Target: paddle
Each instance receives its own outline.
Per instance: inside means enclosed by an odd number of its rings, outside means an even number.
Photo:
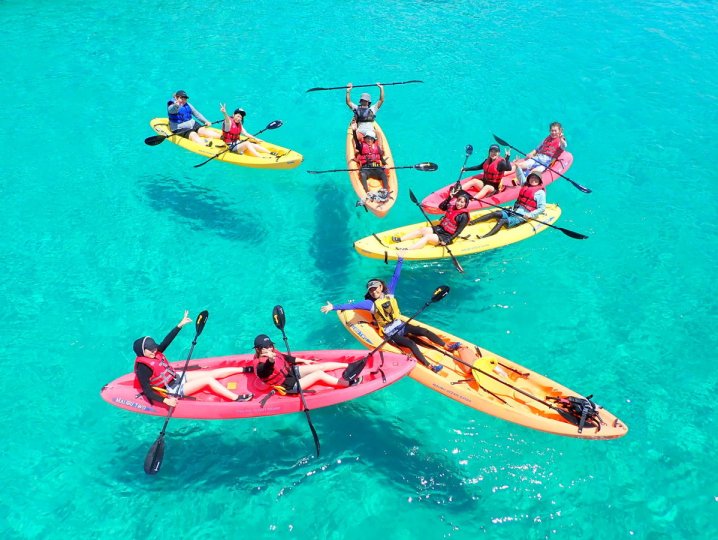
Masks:
[[[477,199],[471,196],[472,200],[476,200],[484,204],[510,213],[525,219],[531,220],[560,231],[571,238],[578,239],[587,239],[587,236],[565,228],[559,227],[543,221],[534,218],[519,214],[519,213],[511,209],[492,204],[483,199]],[[468,224],[472,224],[471,220]]]
[[[260,134],[267,130],[272,130],[281,127],[283,124],[281,120],[276,120],[271,122],[264,128],[251,137],[246,138],[245,141],[255,137]],[[195,168],[200,167],[224,154],[230,150],[229,145],[226,149],[220,152],[201,163],[193,166]],[[239,143],[243,142],[240,137]]]
[[[320,454],[320,445],[318,435],[311,420],[308,407],[306,401],[301,385],[299,371],[294,361],[291,361],[292,370],[296,380],[302,404],[303,410],[305,414],[314,439],[317,458]],[[289,348],[287,337],[284,330],[285,322],[285,314],[281,305],[276,305],[273,310],[273,320],[276,327],[281,331],[287,352],[288,356],[291,357],[291,352]]]
[[[554,169],[550,167],[545,167],[552,171],[568,181],[575,187],[581,191],[585,193],[591,193],[592,190],[579,184],[568,177],[560,173]],[[493,136],[497,143],[504,146],[508,146],[524,156],[527,154],[523,152],[497,136],[494,133]]]
[[[330,90],[347,89],[346,84],[345,86],[333,87],[318,87],[312,88],[306,91],[307,92]],[[384,86],[397,85],[415,83],[424,83],[420,80],[411,80],[409,81],[400,82],[382,83],[378,83]],[[353,85],[353,88],[372,87],[377,86],[376,82],[375,84]]]
[[[164,441],[165,433],[168,423],[172,416],[174,411],[174,407],[170,407],[169,411],[157,440],[153,444],[147,454],[144,463],[144,471],[149,475],[153,475],[160,471],[164,454]],[[204,310],[197,316],[196,323],[196,332],[186,361],[180,376],[179,383],[177,387],[180,388],[198,337],[202,332],[208,317],[208,311]]]
[[[165,140],[170,137],[177,135],[183,135],[188,133],[192,131],[192,129],[184,129],[172,132],[168,135],[162,135],[160,134],[146,138],[144,141],[144,143],[150,146],[155,146],[161,144]],[[222,119],[217,121],[211,122],[211,124],[217,124],[224,121]]]
[[[417,199],[412,190],[409,190],[410,199],[418,206],[434,232],[438,236],[436,232],[436,227],[432,224],[430,219]],[[459,272],[462,273],[465,271],[451,251],[448,245],[444,245],[451,258],[454,265]]]
[[[395,169],[413,169],[426,172],[432,172],[438,170],[438,165],[434,163],[430,162],[423,162],[415,165],[406,166],[384,167],[378,167],[376,168]],[[312,174],[318,174],[336,172],[341,172],[358,171],[362,170],[353,168],[351,169],[338,169],[328,170],[314,171],[310,170],[305,172]]]
[[[461,183],[460,183],[463,172],[469,157],[473,154],[473,147],[471,144],[467,144],[465,148],[465,159],[458,177],[455,186],[454,191],[457,191],[461,189]]]
[[[450,288],[445,285],[440,285],[434,292],[429,300],[415,313],[400,325],[398,326],[396,330],[389,335],[384,337],[381,343],[373,349],[362,359],[352,363],[345,370],[342,376],[348,380],[358,375],[364,367],[369,358],[389,341],[394,334],[400,329],[422,313],[430,304],[435,303],[443,299],[450,292]]]

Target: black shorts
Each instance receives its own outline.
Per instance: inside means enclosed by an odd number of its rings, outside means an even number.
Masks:
[[[435,232],[438,236],[439,240],[445,244],[449,244],[451,241],[451,237],[452,235],[447,232],[440,226],[436,226],[435,228]]]
[[[178,128],[177,130],[179,135],[185,138],[189,138],[189,134],[192,132],[196,132],[202,127],[204,126],[195,120],[191,128],[184,127],[182,128]]]
[[[290,394],[293,393],[298,393],[299,389],[298,388],[298,381],[293,374],[289,374],[285,379],[281,386],[285,389],[286,392]]]

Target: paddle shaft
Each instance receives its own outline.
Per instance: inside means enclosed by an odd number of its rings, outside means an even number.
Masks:
[[[412,169],[428,171],[432,171],[437,170],[432,166],[436,164],[430,163],[422,164],[407,166],[381,167],[364,167],[367,169],[371,168],[378,169]],[[353,169],[339,169],[316,171],[307,171],[308,173],[313,174],[317,174],[333,172],[355,172],[363,170],[361,169],[351,168]],[[427,165],[426,168],[419,167],[419,165]]]
[[[416,198],[410,189],[410,195],[412,200],[419,208],[429,224],[432,229],[433,233],[438,237],[438,233],[436,231],[436,226],[433,224],[421,205]],[[448,243],[442,247],[445,247],[451,258],[454,265],[460,274],[464,272],[463,268],[460,264],[449,248]]]
[[[232,150],[228,144],[226,149],[218,153],[201,163],[193,166],[196,168],[200,167],[206,164],[224,154]],[[247,141],[251,138],[255,138],[258,135],[270,128],[265,126],[265,128],[256,133],[256,134],[246,138],[243,142],[241,139],[241,135],[238,141],[238,144]]]
[[[318,87],[312,88],[306,91],[307,92],[344,89],[348,87],[347,86],[331,87]],[[384,86],[401,85],[405,84],[416,83],[424,83],[420,80],[411,80],[409,81],[398,82],[384,83],[378,83]],[[375,84],[352,85],[352,88],[357,88],[372,87],[377,86],[376,82]]]

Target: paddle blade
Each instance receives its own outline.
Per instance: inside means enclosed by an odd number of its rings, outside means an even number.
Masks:
[[[412,167],[417,170],[429,172],[435,171],[438,169],[438,165],[434,163],[430,162],[425,162],[417,164]]]
[[[440,285],[434,292],[431,298],[431,302],[437,302],[443,299],[450,291],[450,287],[445,285]]]
[[[557,227],[560,230],[566,235],[575,239],[586,239],[589,237],[585,235],[568,229]]]
[[[342,378],[346,380],[351,382],[357,378],[364,368],[368,360],[369,356],[367,356],[360,360],[350,363],[347,367],[342,374]]]
[[[499,145],[506,146],[511,146],[510,144],[499,137],[497,135],[493,134],[493,136],[496,141]]]
[[[144,462],[144,470],[146,474],[151,475],[157,474],[161,467],[164,454],[164,433],[162,433],[154,443],[148,452]]]
[[[410,200],[416,204],[418,204],[418,201],[412,190],[410,188],[409,192]]]
[[[144,141],[145,144],[151,146],[155,146],[161,144],[166,138],[165,136],[161,135],[156,135],[146,138]]]
[[[265,129],[272,130],[281,127],[284,123],[280,120],[276,120],[271,122],[270,122]]]
[[[203,330],[208,318],[208,311],[204,310],[197,316],[196,323],[196,338],[200,335]]]
[[[465,148],[467,158],[471,156],[473,153],[473,147],[471,144],[467,144]]]
[[[276,305],[273,310],[273,321],[276,327],[282,331],[284,330],[286,320],[284,311],[281,305]]]

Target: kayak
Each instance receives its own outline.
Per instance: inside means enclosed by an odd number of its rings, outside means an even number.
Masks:
[[[355,159],[356,148],[353,135],[352,124],[350,122],[346,135],[346,160],[348,169],[355,169],[348,172],[351,184],[364,207],[378,217],[384,217],[395,203],[398,192],[398,182],[396,169],[386,169],[389,188],[388,197],[381,197],[379,191],[382,187],[381,180],[368,178],[369,193],[365,191],[360,180],[359,166]],[[373,128],[377,136],[377,141],[383,149],[387,167],[394,167],[394,161],[390,147],[385,135],[378,123],[374,121]]]
[[[189,151],[208,158],[218,155],[215,160],[252,168],[271,169],[290,169],[299,166],[303,159],[302,155],[294,151],[268,142],[258,138],[256,140],[273,153],[271,154],[262,154],[258,157],[227,151],[227,144],[220,139],[209,139],[212,146],[207,146],[196,143],[187,138],[177,135],[171,135],[167,140]],[[158,135],[167,135],[171,134],[168,118],[155,118],[149,123]],[[221,130],[209,127],[208,129],[221,135]]]
[[[504,227],[497,233],[487,238],[479,238],[491,230],[496,223],[495,219],[471,224],[474,219],[499,209],[490,208],[470,213],[469,223],[462,232],[448,247],[454,256],[468,255],[502,247],[531,237],[549,228],[549,227],[536,221],[530,220],[508,229]],[[418,249],[403,249],[415,243],[417,238],[397,243],[392,242],[392,236],[401,236],[411,231],[427,226],[426,222],[405,226],[370,235],[354,242],[354,247],[360,254],[370,258],[389,260],[395,260],[400,256],[407,260],[426,260],[452,257],[445,246],[428,244]],[[535,218],[552,225],[561,216],[561,208],[555,204],[547,204],[545,212]],[[431,223],[436,226],[440,220],[436,219]]]
[[[462,346],[454,353],[448,352],[428,341],[422,341],[420,348],[429,361],[443,365],[443,369],[436,373],[418,363],[409,376],[431,389],[469,407],[504,420],[537,430],[557,435],[588,439],[611,439],[624,436],[629,428],[615,416],[603,408],[598,411],[598,418],[590,420],[586,418],[584,426],[580,427],[580,418],[570,413],[568,397],[584,398],[572,390],[523,366],[471,343],[466,340],[412,319],[412,324],[426,328],[434,332],[446,342],[460,342]],[[380,344],[383,338],[379,333],[370,313],[362,310],[337,311],[341,324],[367,348],[373,348]],[[404,350],[387,343],[383,350],[398,353]]]
[[[486,197],[482,200],[491,204],[498,205],[517,199],[520,188],[520,185],[512,185],[516,178],[515,172],[511,172],[504,176],[505,189],[497,194]],[[558,173],[564,174],[571,166],[573,162],[573,155],[564,150],[559,157],[551,164],[551,169],[546,169],[542,174],[543,185],[546,186],[561,177]],[[450,189],[455,186],[455,182],[432,193],[423,199],[421,204],[427,213],[436,214],[443,214],[438,205],[448,197]],[[489,206],[481,201],[473,200],[469,203],[468,210],[477,210]],[[474,179],[483,179],[483,173],[466,178],[461,181],[462,186]],[[472,186],[467,191],[472,197],[477,195],[481,188]]]
[[[231,391],[238,394],[252,393],[254,397],[250,401],[242,402],[227,401],[207,388],[197,393],[180,399],[173,413],[174,418],[205,419],[234,419],[294,413],[303,411],[299,394],[282,395],[275,393],[265,400],[272,390],[253,373],[241,373],[219,380]],[[360,383],[349,387],[337,388],[318,383],[303,391],[309,410],[337,404],[377,391],[395,382],[407,374],[415,366],[415,360],[401,353],[397,354],[382,351],[371,356],[361,372],[363,379]],[[157,416],[166,416],[169,408],[163,404],[153,404],[139,393],[134,385],[135,373],[129,373],[105,385],[101,391],[101,397],[110,404],[132,412]],[[366,351],[360,350],[297,351],[294,356],[319,362],[339,362],[350,363],[366,357]],[[194,360],[190,364],[189,370],[211,370],[226,367],[252,366],[253,354],[243,354]],[[185,361],[170,362],[175,370],[182,371]],[[327,372],[340,378],[343,369]]]

